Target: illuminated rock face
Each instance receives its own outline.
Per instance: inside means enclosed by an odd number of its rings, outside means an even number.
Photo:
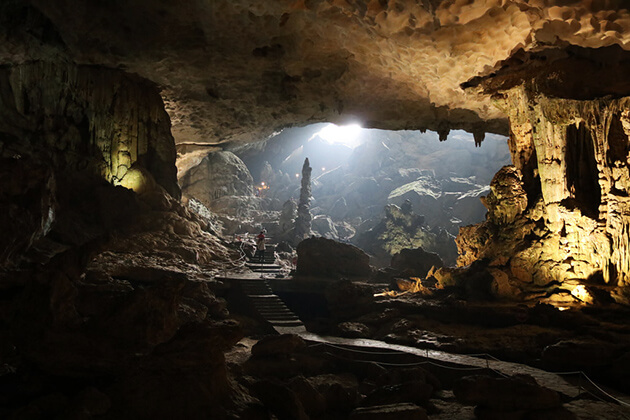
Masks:
[[[0,69],[0,142],[3,157],[39,160],[54,168],[56,172],[71,173],[86,177],[96,176],[116,185],[121,185],[140,193],[152,190],[157,182],[174,197],[181,195],[176,180],[175,153],[169,120],[156,87],[149,82],[117,70],[57,63],[36,62]]]
[[[531,92],[531,84],[509,89],[504,95],[512,130],[510,145],[515,167],[502,170],[493,180],[492,193],[485,200],[489,211],[486,223],[461,229],[457,242],[461,253],[458,262],[462,266],[481,258],[490,258],[490,264],[506,271],[512,284],[527,292],[544,290],[553,281],[563,282],[576,298],[581,294],[579,284],[621,286],[613,295],[617,301],[628,301],[624,291],[630,283],[630,151],[629,98],[583,100],[552,98]],[[496,196],[495,191],[510,191],[502,196]],[[590,298],[579,296],[584,301]]]
[[[200,164],[187,171],[180,179],[183,193],[198,200],[211,210],[220,213],[230,212],[244,216],[248,210],[255,208],[258,204],[254,196],[252,176],[242,160],[232,153],[227,151],[219,151],[211,153],[201,160]]]
[[[17,0],[2,4],[6,46],[0,48],[1,64],[66,55],[77,62],[125,68],[162,86],[177,143],[257,140],[284,126],[319,121],[340,121],[357,118],[366,126],[388,129],[423,128],[439,131],[444,137],[450,129],[462,128],[483,138],[483,131],[508,134],[507,115],[494,107],[490,99],[460,89],[460,84],[476,76],[488,74],[521,48],[526,51],[570,44],[592,49],[615,44],[630,48],[630,13],[622,1],[500,0],[395,0],[285,0],[277,1],[221,0],[194,2],[158,2],[146,0],[77,3],[72,0],[31,0],[27,8]]]

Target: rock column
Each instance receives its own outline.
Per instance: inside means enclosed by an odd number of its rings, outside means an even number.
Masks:
[[[311,200],[311,177],[312,169],[310,166],[308,158],[306,158],[302,170],[302,174],[300,196],[297,211],[297,217],[295,223],[295,243],[296,245],[301,241],[310,235],[311,229],[310,198]]]

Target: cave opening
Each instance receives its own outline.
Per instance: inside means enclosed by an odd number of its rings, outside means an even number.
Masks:
[[[290,242],[288,231],[292,221],[283,220],[288,204],[299,196],[301,166],[307,157],[312,167],[312,199],[310,205],[313,235],[356,245],[372,256],[371,263],[378,267],[388,267],[393,255],[407,248],[420,248],[438,254],[447,265],[455,265],[457,251],[454,240],[461,226],[477,223],[484,219],[486,210],[479,198],[489,192],[490,181],[499,168],[511,162],[506,137],[489,134],[480,147],[476,146],[474,136],[464,131],[454,131],[444,143],[435,132],[364,129],[356,124],[344,126],[322,123],[287,129],[261,142],[244,145],[225,146],[224,150],[214,152],[180,177],[183,194],[202,203],[219,216],[227,236],[265,229],[274,242]]]
[[[566,168],[567,186],[576,206],[587,216],[597,219],[601,202],[601,190],[598,179],[598,171],[595,150],[594,141],[590,132],[584,124],[580,123],[579,125],[568,125],[566,132],[567,143],[566,150]]]

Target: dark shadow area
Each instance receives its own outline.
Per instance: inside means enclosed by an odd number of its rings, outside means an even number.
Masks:
[[[589,131],[582,123],[578,127],[571,125],[567,127],[566,172],[568,189],[575,200],[575,205],[585,214],[597,220],[599,213],[599,206],[601,203],[601,190],[598,181],[598,176],[597,163],[595,159],[594,142]]]

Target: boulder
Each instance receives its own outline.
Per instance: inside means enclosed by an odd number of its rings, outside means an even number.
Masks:
[[[338,334],[343,337],[354,338],[370,338],[371,334],[371,331],[369,327],[362,323],[356,322],[343,322],[337,325]]]
[[[597,339],[580,339],[564,340],[549,346],[544,349],[542,355],[542,359],[548,366],[552,366],[560,368],[574,368],[579,369],[601,367],[606,366],[613,362],[619,350],[619,346],[611,343],[599,340]]]
[[[311,416],[318,416],[326,410],[326,403],[325,399],[320,392],[316,390],[310,382],[302,376],[294,377],[289,381],[288,386],[295,394],[301,403],[307,413]]]
[[[306,348],[306,344],[302,338],[293,334],[283,334],[276,336],[267,336],[254,345],[251,350],[253,356],[275,356],[284,355],[282,356],[300,351]]]
[[[332,317],[339,320],[346,320],[369,313],[373,309],[374,299],[374,293],[371,287],[364,284],[352,282],[348,280],[344,280],[332,283],[326,288],[324,292],[328,305],[328,309]]]
[[[455,396],[460,403],[467,405],[474,405],[493,410],[511,412],[555,409],[561,406],[560,396],[557,392],[548,388],[538,385],[533,377],[526,375],[517,375],[507,378],[494,378],[482,375],[462,377],[454,383],[453,390]]]
[[[366,278],[370,276],[371,272],[371,268],[369,264],[369,256],[358,248],[352,245],[346,244],[323,238],[309,238],[299,243],[297,250],[298,255],[297,270],[298,276],[321,277],[330,279],[349,278]]]
[[[403,249],[392,257],[391,263],[391,267],[401,271],[410,276],[420,277],[424,278],[432,267],[439,268],[443,267],[443,261],[437,254],[425,251],[420,247],[416,249]]]
[[[311,377],[306,380],[323,396],[326,402],[327,411],[335,411],[344,413],[348,413],[356,406],[359,399],[358,382],[355,376],[347,373],[340,374],[324,374]]]
[[[393,385],[389,385],[377,388],[367,395],[361,405],[368,406],[408,403],[413,403],[421,405],[427,403],[433,392],[433,388],[431,385],[419,380],[415,380]]]
[[[306,413],[302,404],[296,394],[289,388],[278,383],[268,380],[264,380],[256,382],[251,386],[256,395],[270,411],[276,415],[279,420],[308,420],[309,416]]]
[[[180,178],[183,193],[189,197],[194,197],[212,211],[231,214],[239,209],[247,209],[253,206],[254,196],[253,179],[248,169],[241,159],[231,152],[227,151],[210,152],[200,163],[186,171]]]

